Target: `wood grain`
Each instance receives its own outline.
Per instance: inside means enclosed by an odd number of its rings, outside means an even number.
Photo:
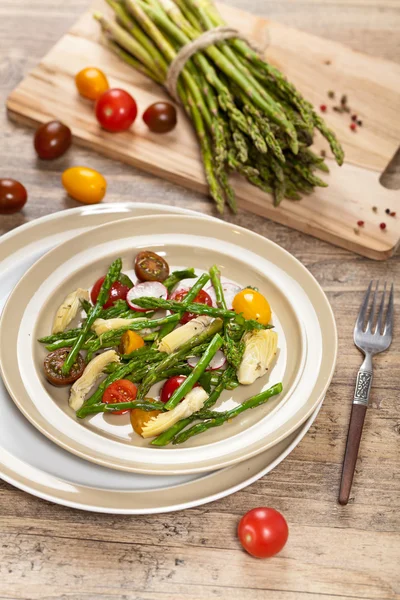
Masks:
[[[351,342],[354,321],[366,283],[372,278],[385,278],[400,283],[400,260],[398,255],[384,263],[372,261],[249,213],[243,212],[228,219],[266,236],[289,250],[309,268],[325,289],[337,319],[339,334],[339,359],[335,376],[317,421],[295,451],[270,474],[240,493],[203,507],[169,515],[134,517],[91,514],[57,506],[30,496],[6,484],[0,482],[0,600],[210,600],[338,600],[368,598],[400,599],[400,578],[398,559],[400,552],[400,340],[397,317],[393,347],[375,360],[372,405],[367,412],[350,502],[345,508],[336,504],[355,380],[362,358]],[[12,176],[25,182],[31,196],[23,214],[0,218],[0,234],[39,216],[77,205],[62,194],[59,183],[61,171],[73,164],[85,164],[103,172],[111,185],[108,201],[135,200],[186,206],[211,215],[212,207],[203,196],[76,146],[63,158],[45,165],[35,160],[31,131],[6,120],[4,111],[0,115],[0,176]],[[279,22],[345,43],[371,55],[399,61],[400,6],[397,0],[250,0],[231,0],[231,4]],[[2,0],[0,7],[0,99],[3,104],[9,92],[87,8],[86,0]],[[273,506],[284,513],[290,525],[290,540],[281,555],[269,561],[256,561],[241,551],[234,531],[243,512],[260,505]],[[392,185],[400,185],[400,171],[396,168]]]
[[[272,20],[266,20],[221,4],[222,13],[228,22],[259,43],[269,37],[268,58],[286,74],[315,106],[328,103],[327,121],[338,134],[346,153],[345,164],[340,168],[328,157],[331,170],[328,189],[320,188],[301,202],[284,201],[279,208],[274,208],[270,197],[238,177],[233,181],[241,206],[247,210],[373,258],[383,260],[394,254],[400,240],[400,219],[393,219],[384,233],[379,227],[385,208],[394,204],[400,193],[384,188],[379,182],[379,176],[397,151],[400,137],[400,121],[397,117],[400,100],[400,67],[394,63],[354,52],[342,45],[288,27]],[[176,130],[167,136],[153,136],[139,119],[130,131],[116,136],[102,131],[94,118],[92,104],[83,102],[76,92],[74,74],[88,64],[102,64],[113,86],[127,88],[135,97],[140,107],[147,106],[166,94],[145,77],[134,72],[102,45],[98,23],[92,17],[93,9],[108,10],[104,0],[95,0],[93,5],[8,97],[7,106],[11,116],[20,122],[34,126],[55,117],[62,112],[65,121],[71,128],[77,143],[190,188],[208,193],[196,138],[190,124],[181,110]],[[327,100],[327,90],[335,87],[338,105],[342,94],[346,93],[353,110],[363,122],[357,133],[350,131],[350,117],[333,111],[334,102]],[[315,145],[317,153],[328,146],[321,136],[317,136]],[[362,229],[355,228],[358,220],[365,221]]]

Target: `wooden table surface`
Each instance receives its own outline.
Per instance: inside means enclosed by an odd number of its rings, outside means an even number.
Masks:
[[[400,329],[389,352],[376,358],[372,395],[373,405],[367,414],[357,471],[349,505],[343,508],[336,503],[354,383],[361,356],[352,344],[352,329],[363,291],[371,277],[400,282],[400,256],[383,263],[373,262],[244,212],[228,219],[268,237],[290,251],[308,267],[325,289],[336,315],[339,334],[339,359],[334,379],[317,420],[299,446],[274,471],[250,487],[227,498],[202,507],[165,515],[140,517],[99,515],[72,510],[34,498],[0,481],[0,599],[127,600],[260,600],[345,599],[350,598],[383,599],[400,598]],[[101,171],[109,182],[108,202],[123,200],[157,202],[188,207],[212,214],[211,204],[203,197],[76,147],[68,155],[48,164],[37,163],[32,146],[32,131],[8,122],[4,109],[0,114],[0,176],[21,179],[31,195],[24,213],[0,218],[0,234],[33,219],[77,204],[64,196],[59,184],[60,173],[71,164],[85,164]],[[233,4],[329,38],[345,42],[357,50],[400,61],[400,0],[229,0]],[[2,0],[0,7],[0,103],[3,107],[7,94],[59,38],[87,5],[87,0]],[[288,544],[279,556],[267,561],[254,560],[240,549],[235,529],[242,514],[259,504],[275,507],[286,516],[291,531]],[[400,175],[393,168],[392,187],[399,183]],[[397,284],[397,307],[400,290]]]

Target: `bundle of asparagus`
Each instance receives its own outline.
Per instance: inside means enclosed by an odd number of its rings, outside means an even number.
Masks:
[[[300,201],[302,194],[310,194],[315,186],[327,187],[326,183],[315,174],[315,170],[328,171],[326,163],[308,147],[312,144],[315,129],[319,130],[329,143],[338,164],[342,164],[344,153],[334,134],[312,107],[278,69],[261,58],[247,42],[238,37],[216,43],[196,52],[185,64],[178,79],[177,94],[197,133],[209,188],[218,210],[222,213],[226,202],[235,213],[236,209],[235,195],[228,179],[230,171],[239,173],[254,185],[273,195],[275,205],[279,205],[283,198]],[[111,48],[126,62],[159,84],[166,84],[169,66],[181,49],[207,31],[225,25],[212,0],[106,0],[115,12],[116,20],[112,20],[97,12],[94,16],[99,22]]]

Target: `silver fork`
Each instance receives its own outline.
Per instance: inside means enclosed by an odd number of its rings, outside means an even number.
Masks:
[[[339,495],[339,504],[347,505],[349,499],[367,407],[369,399],[373,374],[372,357],[388,349],[392,341],[394,302],[394,291],[392,283],[390,291],[388,305],[385,319],[385,301],[387,286],[385,282],[375,326],[376,309],[377,305],[379,281],[377,283],[373,294],[371,310],[368,315],[368,309],[373,283],[372,280],[369,285],[359,312],[354,331],[354,342],[357,347],[366,356],[357,376],[344,460]]]

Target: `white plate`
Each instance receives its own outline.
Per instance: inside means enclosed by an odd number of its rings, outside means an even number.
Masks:
[[[3,314],[0,345],[3,375],[16,403],[36,427],[61,446],[96,463],[120,469],[153,474],[192,473],[223,467],[253,456],[281,441],[307,419],[319,404],[330,382],[336,358],[336,332],[332,312],[324,294],[315,280],[299,262],[275,244],[243,229],[222,222],[191,217],[156,217],[132,219],[106,225],[77,237],[50,252],[30,269],[14,290]],[[66,293],[80,285],[86,287],[103,272],[114,257],[123,256],[126,265],[134,257],[133,248],[147,248],[165,251],[171,264],[182,264],[182,255],[188,258],[184,263],[200,268],[217,262],[226,268],[226,274],[244,286],[249,278],[270,298],[281,338],[281,361],[272,372],[268,385],[274,384],[274,376],[284,381],[285,391],[281,396],[249,415],[245,413],[223,428],[210,431],[199,440],[171,450],[150,447],[138,436],[126,438],[124,427],[110,426],[106,416],[102,425],[89,420],[78,422],[61,394],[45,384],[41,368],[42,358],[35,339],[47,331],[55,309]],[[248,389],[235,389],[235,402],[260,391],[268,383],[260,380]],[[19,302],[19,298],[27,298],[27,305]],[[233,401],[225,398],[225,404]]]
[[[289,454],[305,435],[318,413],[320,406],[296,432],[277,445],[252,459],[206,476],[193,475],[181,476],[151,476],[119,472],[89,463],[67,452],[47,439],[27,421],[14,404],[0,380],[0,405],[2,417],[0,421],[0,477],[16,487],[41,498],[70,507],[99,512],[131,514],[159,513],[196,506],[224,497],[249,485],[273,469]],[[21,276],[38,258],[55,245],[71,238],[74,234],[109,221],[155,213],[190,213],[194,212],[161,205],[121,203],[71,209],[38,219],[16,229],[0,238],[0,309],[4,304],[13,286]]]

